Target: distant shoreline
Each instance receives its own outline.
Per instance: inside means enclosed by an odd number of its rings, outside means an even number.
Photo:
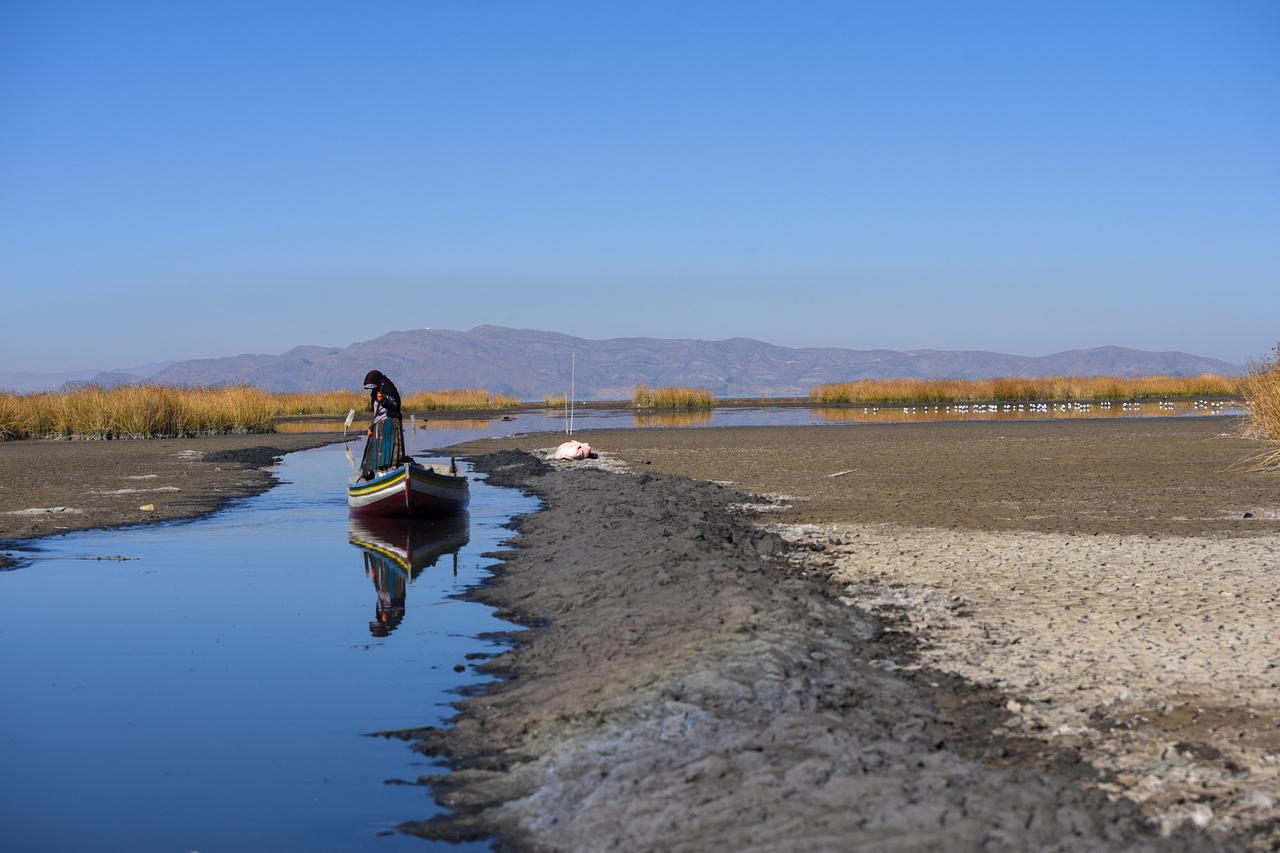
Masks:
[[[871,403],[833,403],[815,402],[809,397],[736,397],[714,398],[710,409],[773,408],[839,409],[862,408],[871,405],[879,407],[934,405],[956,405],[952,403],[936,403],[922,404],[907,400],[902,400]],[[450,419],[499,418],[505,414],[534,411],[561,410],[565,408],[564,404],[549,406],[543,403],[529,401],[504,409],[484,408],[416,411],[405,408],[404,414],[435,419]],[[636,408],[629,400],[602,400],[578,401],[574,403],[574,410],[611,411],[629,411],[635,414],[660,413],[674,410],[663,408]],[[335,415],[316,414],[276,418],[278,422],[297,422],[333,420]],[[1100,398],[1087,399],[1038,399],[1037,403],[1059,404],[1072,403],[1095,404],[1112,401]],[[1173,398],[1182,401],[1194,398],[1212,402],[1228,402],[1240,399],[1238,395],[1208,395],[1201,397],[1193,395]],[[1011,401],[990,399],[966,401],[960,405],[999,405]],[[1153,404],[1168,398],[1161,397],[1141,397],[1130,402]]]

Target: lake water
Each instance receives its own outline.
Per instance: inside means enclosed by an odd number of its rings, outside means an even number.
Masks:
[[[422,850],[427,841],[388,831],[404,820],[425,818],[437,810],[424,787],[383,783],[443,771],[400,741],[361,736],[372,731],[440,724],[449,717],[456,689],[480,680],[470,669],[454,672],[467,653],[496,651],[476,634],[511,628],[482,605],[451,598],[483,578],[491,561],[481,558],[511,533],[502,526],[516,513],[532,511],[536,501],[473,479],[470,516],[459,524],[349,526],[343,484],[350,471],[340,445],[293,454],[280,467],[281,486],[202,520],[46,538],[30,567],[0,573],[0,679],[6,693],[0,714],[0,847],[6,850]],[[124,555],[129,562],[89,561],[82,557]]]
[[[580,410],[574,414],[574,431],[622,428],[705,428],[747,426],[795,426],[829,424],[851,424],[913,423],[936,421],[995,421],[1134,418],[1237,415],[1245,413],[1238,403],[1207,402],[1181,400],[1173,402],[1058,404],[1019,404],[910,406],[897,405],[791,406],[743,406],[679,412],[639,412],[625,408]],[[562,409],[516,411],[484,418],[457,418],[426,415],[415,419],[420,440],[430,443],[424,446],[441,447],[475,438],[504,436],[522,432],[565,431],[566,417]],[[341,419],[308,419],[282,422],[276,428],[283,432],[342,432]]]

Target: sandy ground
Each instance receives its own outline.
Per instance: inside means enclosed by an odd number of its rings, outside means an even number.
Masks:
[[[193,517],[214,511],[230,500],[263,492],[276,481],[267,468],[283,453],[333,442],[332,435],[253,434],[173,439],[98,441],[30,441],[0,442],[0,541],[16,541],[72,531]]]
[[[1000,703],[1000,712],[969,721],[992,736],[1036,741],[1051,754],[1077,756],[1088,769],[1077,781],[1086,788],[1135,802],[1166,833],[1182,825],[1222,829],[1263,850],[1280,843],[1280,630],[1280,476],[1231,470],[1255,445],[1236,438],[1227,418],[1152,421],[933,425],[884,427],[601,432],[585,436],[617,467],[674,473],[725,483],[754,496],[736,506],[792,544],[786,558],[796,572],[813,578],[854,613],[874,617],[902,637],[911,654],[879,665],[887,671],[951,677]],[[470,448],[543,447],[546,435],[475,443]],[[946,721],[948,699],[934,695],[929,701]]]

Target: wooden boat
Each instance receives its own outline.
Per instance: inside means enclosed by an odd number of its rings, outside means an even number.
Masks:
[[[348,484],[348,502],[350,514],[358,517],[407,518],[429,518],[455,515],[465,510],[469,500],[469,488],[465,475],[452,472],[450,465],[427,465],[411,462],[396,468],[387,470],[371,480],[355,480]]]

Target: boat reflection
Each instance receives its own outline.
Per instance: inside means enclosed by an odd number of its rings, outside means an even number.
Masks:
[[[453,517],[425,520],[390,519],[382,518],[349,519],[349,541],[361,551],[365,571],[376,589],[375,619],[369,622],[370,633],[375,637],[386,637],[396,629],[404,618],[407,587],[423,571],[434,566],[445,556],[452,556],[452,574],[457,575],[458,552],[469,542],[469,516],[464,513]]]

